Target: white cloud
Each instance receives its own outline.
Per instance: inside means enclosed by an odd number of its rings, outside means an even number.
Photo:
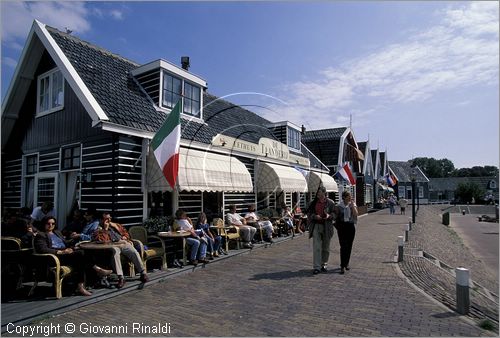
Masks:
[[[14,59],[9,57],[3,57],[2,60],[2,64],[14,69],[17,65],[17,60]]]
[[[316,80],[302,81],[286,85],[283,97],[289,106],[276,108],[288,116],[291,121],[303,121],[305,116],[312,123],[314,128],[324,128],[348,122],[348,112],[355,114],[360,101],[368,100],[377,104],[418,102],[422,102],[447,90],[480,84],[498,84],[499,62],[498,35],[498,2],[474,2],[467,3],[459,8],[449,8],[439,13],[443,18],[440,24],[409,36],[406,41],[389,45],[371,53],[319,72]]]
[[[29,2],[10,1],[1,3],[2,9],[2,41],[12,41],[18,39],[25,39],[31,27],[32,21],[36,19],[44,23],[62,30],[68,28],[80,34],[90,30],[90,22],[86,19],[89,13],[84,2],[77,2],[73,1],[63,2]]]
[[[111,9],[110,14],[114,19],[119,20],[123,20],[123,12],[119,10],[118,10],[114,9],[116,10],[112,10]]]

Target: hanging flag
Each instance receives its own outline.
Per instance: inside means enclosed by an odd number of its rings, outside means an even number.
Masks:
[[[154,136],[151,142],[151,146],[154,152],[155,157],[162,171],[170,186],[174,189],[178,174],[179,160],[180,138],[181,132],[180,113],[182,109],[182,100],[179,100],[163,124]]]
[[[351,185],[355,185],[356,183],[348,164],[347,163],[342,167],[341,167],[335,175],[339,174],[342,178],[349,182]]]
[[[395,176],[389,173],[387,174],[386,175],[386,181],[389,186],[395,186],[397,184],[397,180]]]

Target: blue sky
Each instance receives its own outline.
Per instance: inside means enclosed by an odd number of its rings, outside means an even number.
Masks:
[[[251,104],[267,107],[250,109],[273,121],[287,120],[310,129],[347,126],[352,114],[352,127],[358,141],[370,140],[371,146],[387,152],[389,160],[406,160],[417,157],[449,158],[458,168],[476,165],[499,165],[499,2],[415,2],[411,1],[395,2],[220,2],[30,2],[4,1],[0,4],[2,37],[1,71],[2,99],[6,92],[33,19],[63,30],[67,27],[78,37],[139,63],[145,63],[161,58],[180,64],[180,56],[187,55],[192,59],[190,71],[207,80],[209,92],[240,104]]]

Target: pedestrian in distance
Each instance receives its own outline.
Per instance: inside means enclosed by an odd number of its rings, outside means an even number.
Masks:
[[[399,200],[400,209],[400,213],[401,215],[405,215],[405,210],[408,203],[408,201],[403,197],[402,196]]]
[[[355,225],[357,222],[358,212],[356,204],[352,200],[352,195],[347,191],[342,192],[342,199],[336,207],[335,209],[336,217],[336,221],[335,225],[337,230],[340,248],[340,274],[344,274],[346,270],[350,270],[349,263],[352,250],[352,247],[355,235]]]
[[[313,274],[317,274],[320,272],[327,272],[327,267],[330,251],[330,243],[334,233],[333,222],[335,218],[335,202],[327,197],[326,192],[326,188],[319,186],[316,197],[310,204],[307,210],[308,218],[310,220],[309,231],[309,238],[313,238]]]

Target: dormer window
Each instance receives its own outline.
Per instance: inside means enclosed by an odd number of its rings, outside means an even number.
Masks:
[[[288,126],[287,129],[287,145],[291,148],[298,150],[302,149],[301,148],[301,145],[300,132],[297,130]]]
[[[54,69],[50,71],[40,75],[37,82],[37,117],[45,115],[60,110],[64,107],[64,79],[61,72],[58,69]]]
[[[156,108],[163,111],[172,109],[179,100],[183,99],[183,114],[200,119],[203,119],[203,90],[207,88],[207,84],[205,80],[165,60],[157,60],[139,67],[131,71],[131,76],[132,74],[157,107]]]
[[[165,71],[163,71],[163,77],[162,108],[173,108],[180,98],[183,100],[183,113],[194,117],[201,118],[200,110],[201,104],[201,91],[200,87],[181,78],[172,75]]]

